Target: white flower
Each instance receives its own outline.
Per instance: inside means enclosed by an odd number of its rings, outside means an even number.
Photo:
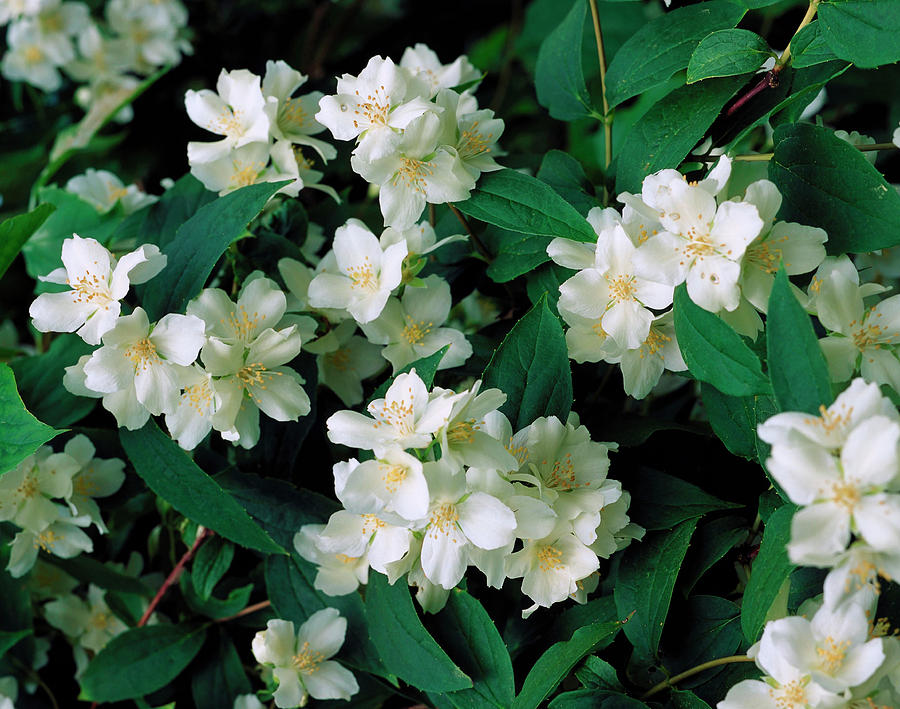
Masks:
[[[119,39],[110,39],[103,36],[95,24],[91,24],[77,35],[77,45],[80,58],[67,62],[64,66],[65,71],[77,81],[97,83],[115,79],[130,68],[131,52],[126,41]]]
[[[257,278],[245,283],[235,304],[223,290],[216,288],[206,288],[187,304],[186,313],[200,318],[205,323],[207,336],[226,344],[239,344],[247,348],[266,330],[277,327],[286,309],[286,296],[273,280],[266,278]]]
[[[189,370],[184,372],[181,380],[184,390],[175,409],[165,415],[166,425],[172,437],[186,450],[192,450],[205,438],[212,428],[213,418],[222,403],[221,397],[216,392],[216,384],[211,374],[195,363]]]
[[[428,112],[410,122],[391,153],[377,158],[362,155],[357,151],[351,158],[351,167],[367,181],[380,186],[379,201],[385,225],[400,229],[407,229],[418,221],[427,202],[437,204],[466,200],[475,185],[475,180],[455,153],[440,145],[441,121],[435,113]]]
[[[636,272],[646,278],[675,286],[686,281],[688,293],[694,302],[712,312],[737,309],[740,301],[740,264],[746,248],[760,233],[764,225],[754,204],[727,201],[717,205],[715,196],[726,182],[731,163],[724,157],[708,179],[698,184],[690,184],[675,170],[665,170],[645,178],[642,193],[643,202],[657,211],[659,220],[665,230],[649,238],[636,252],[633,258]]]
[[[446,65],[441,63],[436,53],[426,45],[422,43],[418,43],[411,47],[407,47],[401,57],[400,66],[408,70],[413,74],[427,83],[430,89],[430,97],[434,97],[441,89],[450,89],[480,79],[482,74],[470,63],[467,56],[461,55],[451,63]]]
[[[629,545],[633,539],[642,540],[646,531],[643,527],[631,522],[627,512],[630,505],[631,495],[627,491],[623,491],[620,497],[615,501],[605,505],[600,510],[601,517],[600,524],[596,530],[596,540],[589,546],[600,558],[608,558],[614,553],[623,549]]]
[[[50,625],[60,630],[81,646],[95,653],[103,649],[112,638],[128,630],[127,626],[113,614],[104,599],[105,590],[93,584],[89,584],[87,602],[72,593],[44,605],[44,615]]]
[[[308,696],[318,699],[348,699],[360,690],[353,674],[338,663],[329,659],[339,650],[344,641],[347,626],[347,622],[335,608],[325,608],[314,613],[302,624],[296,634],[293,622],[277,619],[268,621],[266,630],[258,632],[252,642],[253,654],[259,663],[273,668],[278,687],[273,696],[277,707],[286,708],[305,706]]]
[[[900,147],[900,127],[897,127],[893,133],[892,138],[892,142],[898,147]]]
[[[315,149],[324,160],[333,159],[338,153],[331,144],[309,137],[324,130],[326,127],[313,118],[324,95],[320,91],[293,98],[294,92],[307,81],[308,77],[290,67],[286,62],[269,60],[266,64],[266,72],[262,81],[262,93],[266,100],[265,111],[269,118],[269,127],[271,135],[277,140],[286,140],[292,143],[309,146]]]
[[[495,171],[502,168],[493,158],[505,153],[496,145],[505,128],[504,120],[494,117],[494,112],[489,109],[484,109],[469,111],[468,94],[460,95],[454,91],[442,90],[435,99],[437,104],[445,109],[440,115],[443,125],[443,140],[454,149],[465,170],[475,179],[483,172]]]
[[[637,399],[641,399],[648,395],[658,382],[664,370],[677,372],[687,370],[687,365],[684,360],[676,339],[673,311],[671,310],[653,319],[646,339],[636,348],[608,354],[604,361],[620,364],[623,376],[623,386],[626,393]]]
[[[45,446],[26,458],[14,469],[0,476],[0,521],[9,521],[34,532],[40,532],[59,518],[59,506],[51,502],[51,498],[68,498],[73,492],[72,478],[80,468],[79,462],[68,453],[52,453],[51,449]]]
[[[55,91],[61,87],[62,79],[57,67],[71,58],[67,52],[61,53],[57,47],[45,44],[36,23],[30,19],[22,19],[11,24],[6,35],[8,49],[4,55],[0,66],[3,76],[11,81],[25,81],[34,86],[48,92]]]
[[[472,387],[456,396],[447,424],[438,433],[442,458],[452,466],[463,465],[482,469],[506,472],[516,469],[519,465],[517,459],[512,456],[498,436],[492,435],[491,427],[487,423],[507,398],[501,390],[492,388],[479,393],[483,381],[477,380]]]
[[[88,515],[101,533],[108,531],[102,519],[99,508],[94,498],[108,497],[118,491],[125,479],[124,461],[117,458],[106,459],[94,458],[95,447],[85,435],[79,434],[66,443],[63,451],[78,462],[81,467],[72,479],[72,493],[67,497],[67,501],[74,516]]]
[[[317,574],[314,583],[314,588],[330,596],[340,596],[354,592],[359,585],[367,582],[369,565],[366,553],[353,557],[343,553],[327,552],[322,548],[321,534],[326,525],[304,525],[295,535],[293,541],[295,549],[301,558],[317,565]]]
[[[346,320],[305,348],[309,351],[315,353],[320,384],[325,385],[337,394],[345,406],[355,406],[363,401],[362,380],[372,376],[384,368],[384,361],[381,356],[381,348],[356,334],[356,323],[352,320]]]
[[[18,697],[18,684],[15,678],[11,676],[0,677],[0,709],[15,709],[14,703]]]
[[[456,241],[465,241],[468,237],[462,234],[456,234],[437,240],[434,227],[426,220],[402,230],[395,229],[391,226],[385,229],[379,239],[382,248],[401,242],[406,242],[409,258],[425,255],[449,243]]]
[[[203,183],[206,188],[217,193],[221,196],[243,187],[263,182],[277,181],[283,179],[291,179],[290,175],[281,174],[269,167],[270,147],[268,143],[254,142],[235,148],[231,148],[225,154],[203,162],[191,162],[191,174]],[[292,186],[288,184],[283,190]]]
[[[900,578],[900,550],[876,551],[862,541],[852,543],[847,551],[838,556],[834,566],[827,575],[823,585],[825,606],[835,608],[844,603],[853,601],[861,596],[870,600],[881,591],[879,576],[888,579]]]
[[[597,571],[599,564],[598,556],[564,525],[558,525],[548,537],[538,540],[525,540],[523,548],[509,556],[507,571],[510,578],[523,578],[521,591],[534,601],[535,605],[522,613],[526,618],[538,607],[548,607],[567,598],[578,590],[577,583]]]
[[[133,384],[136,400],[154,415],[171,412],[178,406],[185,368],[194,362],[205,341],[203,320],[192,315],[167,314],[152,327],[144,310],[138,306],[131,315],[120,317],[113,329],[103,335],[103,346],[94,352],[84,368],[86,386],[93,391],[106,394],[128,390]]]
[[[110,29],[125,40],[131,51],[131,62],[137,73],[150,74],[156,67],[168,64],[179,64],[182,53],[191,54],[190,43],[178,36],[178,30],[186,24],[187,14],[181,3],[168,0],[148,3],[143,0],[109,0],[105,7],[105,13]]]
[[[0,26],[25,16],[31,16],[35,15],[40,11],[42,0],[4,0],[0,5]]]
[[[317,308],[335,308],[347,310],[358,323],[367,323],[379,316],[393,289],[400,285],[402,263],[407,254],[406,243],[392,244],[383,250],[377,238],[360,220],[351,219],[336,230],[333,245],[333,259],[334,269],[328,269],[329,260],[327,255],[320,267],[327,269],[317,275],[309,285],[308,295],[310,306]]]
[[[261,703],[255,694],[246,694],[235,697],[232,709],[265,709],[265,705]]]
[[[620,223],[608,224],[609,219],[599,207],[589,211],[587,220],[599,236],[590,262],[581,261],[579,272],[560,286],[559,308],[566,313],[574,313],[584,318],[599,319],[602,329],[623,348],[636,349],[647,338],[654,315],[648,308],[663,309],[672,303],[673,285],[655,282],[637,275],[632,261],[637,249]],[[575,259],[567,258],[577,247],[566,244],[564,239],[556,238],[548,246],[548,253],[554,261],[570,268]]]
[[[150,413],[137,399],[134,378],[124,389],[109,393],[96,392],[86,386],[86,375],[84,369],[86,365],[91,359],[91,355],[83,355],[75,365],[65,367],[65,374],[63,378],[63,385],[71,394],[92,398],[101,398],[103,407],[116,417],[117,425],[132,430],[136,430],[142,427],[150,417]]]
[[[71,38],[77,36],[90,26],[90,10],[84,2],[63,2],[59,0],[43,0],[40,4],[40,10],[33,19],[41,36],[41,44],[56,56],[65,57],[64,61],[70,61],[75,56]]]
[[[392,512],[411,522],[425,517],[429,503],[429,490],[424,476],[422,463],[418,459],[399,448],[390,448],[376,459],[362,462],[350,472],[339,495],[340,500],[349,511],[359,514]]]
[[[443,393],[430,397],[424,383],[413,368],[410,372],[397,375],[383,398],[374,400],[366,407],[371,417],[352,411],[340,411],[334,414],[326,421],[329,439],[333,442],[356,448],[373,450],[377,457],[396,445],[402,449],[426,447],[431,443],[433,434],[447,423],[454,400]]]
[[[7,569],[14,578],[19,578],[30,570],[37,559],[38,551],[42,550],[63,558],[72,558],[83,552],[92,552],[94,543],[81,528],[90,526],[91,522],[89,516],[72,517],[68,509],[57,505],[58,517],[41,531],[25,529],[18,533],[13,541]]]
[[[71,290],[58,293],[42,293],[35,299],[29,310],[35,328],[42,332],[77,332],[87,344],[98,345],[102,336],[113,328],[120,313],[120,301],[126,294],[130,285],[146,282],[160,271],[166,264],[166,256],[154,245],[144,245],[117,260],[98,241],[74,235],[63,242],[62,251],[63,268],[59,268],[41,279],[53,283],[70,285]]]
[[[381,353],[392,365],[395,373],[410,363],[433,354],[445,346],[450,346],[437,368],[444,369],[462,365],[472,353],[472,348],[461,331],[442,326],[448,318],[452,303],[450,285],[438,275],[430,275],[423,280],[421,288],[407,286],[401,299],[390,298],[378,318],[361,326],[363,331],[370,342],[385,346]]]
[[[350,140],[359,137],[359,144],[353,153],[366,161],[382,158],[395,151],[401,133],[411,121],[427,111],[432,111],[437,108],[425,98],[428,94],[427,85],[408,71],[394,64],[392,60],[378,56],[372,57],[357,78],[345,73],[337,82],[337,94],[323,97],[318,104],[320,109],[314,118],[321,124],[326,126],[338,140]]]
[[[469,548],[474,547],[485,550],[497,549],[511,543],[515,537],[516,519],[512,510],[492,495],[479,491],[467,492],[465,476],[448,472],[446,467],[438,463],[427,463],[425,468],[431,498],[429,511],[426,518],[421,553],[421,566],[428,580],[446,589],[453,589],[462,578],[469,563]]]
[[[393,518],[391,514],[386,521],[381,514],[354,514],[345,510],[341,510],[331,515],[328,523],[318,536],[316,543],[322,551],[344,555],[348,558],[365,558],[372,569],[386,575],[393,582],[397,576],[391,571],[409,554],[413,539],[411,530],[400,524],[394,524],[389,520]]]
[[[185,105],[188,115],[195,124],[211,132],[225,136],[222,140],[211,143],[189,142],[188,147],[188,159],[191,165],[210,162],[228,157],[230,152],[252,143],[259,143],[268,146],[270,120],[264,109],[266,102],[261,89],[259,76],[242,69],[229,72],[222,69],[217,82],[217,93],[206,89],[198,91],[188,90],[185,96]]]
[[[112,173],[104,170],[95,170],[89,167],[85,174],[74,177],[68,180],[65,187],[66,191],[73,193],[96,208],[99,213],[106,213],[121,202],[124,214],[128,215],[158,201],[157,197],[149,195],[133,184],[126,187],[118,177]]]

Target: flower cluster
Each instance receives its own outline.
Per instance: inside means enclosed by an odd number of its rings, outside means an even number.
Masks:
[[[900,419],[895,406],[881,394],[877,386],[856,378],[829,408],[822,407],[820,416],[786,411],[769,418],[759,426],[758,436],[773,447],[766,467],[791,500],[802,508],[794,514],[787,552],[793,563],[832,569],[825,581],[826,602],[832,605],[839,599],[866,587],[878,589],[878,577],[895,578],[900,576]]]
[[[332,188],[319,184],[324,173],[313,169],[314,161],[302,151],[304,147],[313,149],[326,161],[337,156],[334,147],[311,136],[325,129],[313,116],[322,92],[316,92],[294,97],[295,93],[309,78],[290,67],[286,62],[269,60],[263,79],[247,70],[221,71],[215,92],[206,89],[198,91],[188,90],[185,96],[185,106],[191,121],[206,130],[225,137],[215,142],[190,142],[187,147],[191,173],[209,189],[222,195],[253,183],[292,180],[279,191],[295,197],[303,187],[321,189],[340,201]]]
[[[266,668],[270,668],[277,686],[272,696],[276,706],[284,709],[305,706],[310,696],[316,699],[348,699],[360,690],[353,674],[337,662],[330,659],[344,643],[347,622],[335,608],[326,608],[313,613],[295,633],[294,622],[278,619],[268,621],[266,630],[257,632],[252,642],[252,650],[256,660]],[[248,698],[244,706],[263,705]]]
[[[491,586],[499,588],[507,578],[523,578],[522,589],[535,603],[523,615],[572,597],[583,602],[587,592],[596,587],[599,557],[606,558],[643,533],[625,514],[630,500],[617,481],[607,479],[609,445],[594,442],[573,414],[565,425],[555,417],[541,418],[514,434],[509,421],[498,410],[507,397],[497,389],[480,390],[480,382],[459,393],[435,387],[430,393],[415,370],[397,376],[383,397],[368,404],[369,415],[343,410],[327,419],[328,435],[333,442],[373,452],[361,462],[354,458],[334,465],[335,492],[345,509],[334,513],[326,525],[305,525],[294,538],[298,554],[320,566],[315,586],[329,595],[344,595],[366,581],[369,568],[386,575],[392,584],[405,573],[424,610],[438,611],[471,564],[483,572]]]
[[[87,343],[103,345],[67,369],[63,384],[75,395],[102,398],[102,405],[115,416],[118,425],[131,429],[141,428],[151,415],[165,415],[169,431],[183,448],[193,449],[213,428],[227,439],[249,449],[259,440],[259,411],[279,421],[295,420],[311,410],[301,376],[285,365],[300,353],[302,338],[296,324],[280,324],[286,308],[286,297],[273,281],[262,277],[246,282],[236,304],[221,289],[205,289],[188,304],[186,315],[169,313],[152,324],[143,308],[137,306],[130,315],[120,316],[121,301],[131,284],[152,278],[166,263],[156,246],[144,245],[117,261],[99,242],[75,236],[64,241],[62,253],[63,266],[46,279],[71,286],[69,291],[39,295],[30,308],[34,324],[39,331],[78,332]],[[268,387],[277,378],[278,387]]]
[[[803,615],[786,617],[768,622],[760,639],[747,653],[764,673],[763,680],[744,680],[733,686],[716,709],[875,709],[899,706],[900,690],[894,678],[900,666],[900,638],[887,634],[884,624],[873,622],[875,607],[872,597],[856,596],[835,606],[809,601],[802,606]]]
[[[557,237],[548,246],[548,253],[555,263],[579,272],[560,286],[559,312],[570,327],[566,334],[570,356],[577,361],[620,363],[626,392],[638,399],[647,396],[664,370],[681,371],[687,368],[676,343],[671,311],[674,287],[684,282],[693,302],[721,316],[743,334],[754,337],[763,326],[757,311],[765,312],[775,273],[782,262],[790,275],[813,271],[825,258],[823,230],[774,220],[782,199],[774,184],[763,179],[748,186],[742,199],[723,199],[731,171],[731,161],[723,156],[705,180],[691,184],[676,170],[663,170],[644,178],[641,196],[623,193],[618,198],[625,205],[621,214],[612,208],[591,210],[587,218],[598,237],[595,245]]]
[[[64,0],[17,0],[0,5],[0,24],[10,23],[7,30],[7,50],[0,65],[3,75],[11,81],[24,81],[45,91],[55,91],[62,86],[61,68],[75,81],[86,84],[76,92],[76,101],[86,109],[110,95],[115,104],[121,103],[122,92],[130,93],[139,85],[138,76],[146,76],[162,66],[178,64],[183,53],[190,53],[192,47],[185,37],[187,11],[179,0],[161,0],[149,3],[138,0],[108,0],[105,6],[105,23],[95,23],[86,4]],[[120,118],[130,120],[130,108]]]
[[[463,55],[448,65],[441,64],[436,54],[423,43],[406,49],[398,66],[389,58],[373,57],[358,76],[344,74],[337,82],[337,93],[321,99],[316,119],[330,130],[337,140],[357,140],[351,159],[353,170],[379,189],[379,201],[385,225],[400,229],[410,228],[419,220],[426,203],[439,204],[467,199],[480,173],[500,169],[492,156],[499,154],[496,145],[505,125],[488,109],[479,109],[477,100],[469,89],[481,79],[479,73]]]
[[[100,533],[107,531],[95,499],[115,494],[124,481],[124,462],[118,459],[99,459],[94,457],[95,447],[85,435],[78,435],[71,439],[59,454],[46,445],[26,458],[14,469],[0,476],[0,522],[11,522],[21,528],[13,541],[7,569],[13,577],[21,577],[34,566],[39,549],[66,559],[93,550],[93,542],[83,529],[94,523]]]
[[[108,171],[88,168],[83,175],[78,175],[69,179],[64,187],[66,191],[76,195],[81,199],[91,205],[101,214],[107,213],[119,205],[122,209],[122,213],[126,216],[138,211],[158,201],[158,197],[146,193],[138,185],[132,184],[126,186],[116,175]]]

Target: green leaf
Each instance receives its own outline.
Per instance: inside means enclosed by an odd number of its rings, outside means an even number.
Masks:
[[[595,196],[593,186],[588,179],[580,162],[567,153],[556,149],[548,151],[544,156],[535,177],[547,184],[559,195],[577,209],[580,214],[586,215],[593,208],[601,205]]]
[[[284,553],[284,549],[254,522],[238,502],[192,461],[188,455],[151,420],[142,429],[134,431],[119,429],[120,440],[135,470],[153,491],[172,505],[179,513],[242,546],[269,553]]]
[[[218,536],[215,536],[204,543],[197,552],[193,561],[191,568],[193,587],[198,597],[202,600],[209,599],[215,586],[228,570],[233,559],[234,553],[234,545]]]
[[[620,681],[616,670],[611,664],[595,655],[591,655],[586,658],[582,666],[575,671],[575,675],[585,688],[594,689],[604,689],[612,691],[624,692],[625,688]]]
[[[640,544],[633,544],[626,550],[620,566],[614,596],[618,612],[622,617],[632,616],[624,626],[625,634],[638,652],[647,657],[655,657],[666,619],[676,579],[696,525],[696,518],[684,522],[670,531],[649,532]]]
[[[676,72],[687,67],[693,52],[703,38],[715,31],[735,27],[747,10],[737,4],[721,0],[714,0],[673,10],[647,23],[623,44],[610,63],[606,77],[607,97],[610,106],[616,106],[627,99],[665,82]]]
[[[233,706],[235,698],[243,694],[249,694],[252,689],[233,642],[220,631],[211,636],[192,673],[191,692],[197,709],[220,709]]]
[[[167,685],[179,675],[199,652],[205,638],[205,628],[182,625],[155,625],[131,629],[113,639],[93,659],[80,679],[83,698],[89,701],[112,702],[141,697]]]
[[[644,467],[630,484],[628,488],[632,496],[632,503],[629,510],[629,515],[648,530],[657,530],[670,529],[686,520],[696,518],[712,511],[741,507],[740,504],[722,500],[705,492],[700,488],[681,479]]]
[[[759,358],[744,342],[739,334],[716,315],[705,310],[691,300],[683,283],[675,290],[674,307],[674,320],[678,345],[692,375],[704,382],[708,382],[724,393],[734,396],[745,396],[768,393],[770,388],[768,379],[763,375]]]
[[[24,630],[10,631],[0,631],[0,659],[14,646],[21,640],[31,635],[33,631],[30,629],[22,629]]]
[[[455,589],[450,593],[446,607],[435,616],[432,624],[434,636],[440,645],[472,680],[474,686],[470,689],[459,690],[445,695],[459,709],[478,709],[491,706],[503,709],[510,706],[515,696],[513,669],[507,648],[489,615],[478,601],[461,589]]]
[[[202,207],[177,230],[175,239],[165,245],[162,251],[167,257],[167,264],[163,271],[148,283],[143,294],[143,305],[152,321],[168,313],[182,313],[190,299],[202,289],[220,256],[244,231],[247,225],[262,209],[271,196],[287,183],[283,181],[250,185],[225,195]]]
[[[772,52],[763,38],[751,31],[740,29],[724,29],[712,33],[702,39],[692,54],[687,69],[687,83],[691,84],[707,78],[741,75],[755,72],[766,60],[772,56]]]
[[[370,571],[365,604],[369,627],[369,634],[385,665],[401,679],[424,691],[442,693],[474,687],[473,680],[457,666],[426,631],[415,611],[405,579],[389,586],[386,576]]]
[[[820,30],[820,24],[817,19],[805,27],[790,41],[791,55],[791,66],[797,69],[807,67],[834,60],[838,58],[830,49]]]
[[[6,271],[24,245],[32,235],[56,208],[50,204],[42,204],[30,212],[12,217],[0,223],[0,279]]]
[[[547,247],[551,240],[544,236],[524,235],[510,232],[506,232],[509,238],[502,240],[494,261],[487,267],[487,275],[494,281],[500,283],[508,282],[521,275],[531,272],[540,265],[550,260],[547,251]]]
[[[701,140],[723,107],[744,83],[744,79],[740,77],[725,77],[681,87],[669,93],[650,108],[635,124],[624,138],[616,159],[616,187],[618,191],[640,192],[642,180],[648,175],[661,169],[677,167],[694,146]],[[709,3],[690,6],[698,9]]]
[[[574,274],[573,270],[564,268],[552,262],[540,266],[529,274],[526,280],[526,290],[529,299],[534,306],[544,297],[553,315],[558,315],[559,286]]]
[[[0,363],[0,476],[14,468],[23,460],[34,452],[43,444],[52,439],[61,432],[41,422],[26,409],[17,391],[15,376],[12,369],[6,363]]]
[[[590,690],[582,689],[562,693],[556,696],[548,705],[548,709],[648,709],[648,705],[639,700],[621,693],[607,690]]]
[[[818,14],[822,35],[831,50],[840,58],[852,62],[861,68],[872,68],[900,60],[900,5],[894,0],[825,0],[819,4]]]
[[[152,243],[164,248],[175,239],[178,228],[195,214],[203,206],[217,199],[217,195],[206,189],[204,185],[189,172],[174,183],[171,188],[165,191],[158,201],[150,207],[142,227],[138,243]]]
[[[41,354],[15,359],[9,363],[15,374],[21,396],[29,410],[41,420],[56,427],[63,428],[75,423],[91,412],[97,403],[97,399],[71,394],[62,384],[65,368],[76,364],[81,356],[90,354],[94,349],[75,334],[59,334],[53,340],[47,351]]]
[[[583,657],[592,652],[597,645],[612,638],[624,624],[620,622],[615,621],[590,624],[575,631],[570,639],[556,643],[541,655],[526,676],[521,689],[512,705],[512,709],[537,709],[550,695]]]
[[[753,460],[757,459],[755,397],[737,397],[724,394],[713,386],[705,382],[701,382],[701,398],[711,426],[716,435],[732,454]]]
[[[725,516],[700,524],[692,542],[691,549],[684,562],[680,579],[680,590],[687,597],[700,578],[732,549],[748,539],[747,521],[739,517]]]
[[[829,406],[833,400],[829,370],[809,316],[792,291],[783,264],[779,269],[769,298],[766,323],[767,364],[775,398],[781,411],[800,411],[817,415],[820,405]]]
[[[565,337],[559,321],[543,299],[514,325],[494,353],[483,375],[484,388],[496,387],[507,394],[507,399],[501,410],[509,419],[515,431],[523,428],[541,416],[556,416],[564,423],[571,407],[573,392]]]
[[[776,599],[785,581],[795,567],[788,559],[786,545],[790,539],[791,522],[796,507],[790,504],[784,504],[771,515],[765,526],[759,552],[752,564],[750,578],[745,590],[741,613],[741,624],[745,638],[751,643],[757,640],[762,630],[769,610]]]
[[[568,121],[595,115],[585,82],[582,64],[582,40],[587,4],[582,0],[577,0],[561,23],[547,35],[540,47],[535,70],[535,82],[538,102],[549,110],[551,116],[559,120]]]
[[[670,699],[673,709],[711,709],[710,705],[691,692],[674,689],[670,695]]]
[[[720,597],[705,595],[698,595],[689,599],[686,604],[679,609],[680,620],[685,631],[679,634],[676,645],[666,655],[666,666],[673,673],[680,672],[708,661],[735,654],[743,639],[739,620],[740,610],[735,603]]]
[[[809,124],[785,124],[776,128],[774,156],[769,163],[769,178],[777,185],[784,199],[779,215],[781,219],[823,228],[829,236],[825,246],[829,254],[868,252],[900,244],[900,196],[858,149],[838,138],[830,130]]]
[[[221,598],[211,595],[204,599],[199,596],[194,589],[192,574],[185,569],[179,579],[179,585],[186,604],[190,610],[196,614],[215,619],[227,618],[236,614],[247,606],[254,587],[252,583],[239,587],[231,589],[225,598]]]
[[[497,171],[484,174],[468,200],[456,203],[459,210],[472,217],[505,229],[525,234],[555,237],[559,236],[586,242],[595,242],[597,237],[592,228],[583,216],[544,182],[511,169],[505,168]]]
[[[154,593],[140,579],[121,573],[94,559],[83,555],[69,559],[65,559],[51,555],[46,555],[42,560],[57,567],[67,574],[84,583],[92,583],[106,590],[148,597],[152,597]]]
[[[423,381],[426,387],[430,389],[433,384],[434,378],[441,360],[449,348],[449,344],[431,355],[417,360],[403,368],[394,375],[377,387],[373,393],[370,401],[384,397],[387,391],[397,376],[415,369],[417,374]]]
[[[314,565],[296,556],[269,556],[265,563],[265,579],[268,596],[278,617],[292,621],[297,628],[315,612],[328,607],[335,607],[348,622],[347,636],[339,654],[343,662],[357,669],[380,675],[394,682],[394,675],[384,666],[369,636],[365,607],[358,593],[352,593],[341,596],[329,596],[314,588],[317,569]]]

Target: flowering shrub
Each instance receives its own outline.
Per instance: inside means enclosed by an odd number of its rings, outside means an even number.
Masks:
[[[0,642],[0,708],[105,706],[285,709],[336,700],[363,707],[870,709],[900,706],[900,306],[898,158],[900,10],[894,0],[704,0],[688,3],[532,0],[523,4],[453,3],[247,2],[0,0],[5,27],[0,235]]]

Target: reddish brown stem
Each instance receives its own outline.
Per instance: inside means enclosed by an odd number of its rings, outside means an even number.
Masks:
[[[758,94],[768,88],[773,88],[777,87],[779,83],[778,74],[783,67],[777,66],[765,74],[747,93],[737,99],[726,111],[726,116],[731,116]]]
[[[167,577],[143,614],[136,627],[141,627],[145,625],[167,591],[178,579],[186,564],[193,556],[202,543],[208,538],[214,534],[211,530],[204,528],[196,537],[193,544],[184,554]]]
[[[249,614],[268,607],[271,606],[271,601],[266,600],[255,604],[248,606],[237,613],[233,615],[215,620],[216,623],[223,623]]]

